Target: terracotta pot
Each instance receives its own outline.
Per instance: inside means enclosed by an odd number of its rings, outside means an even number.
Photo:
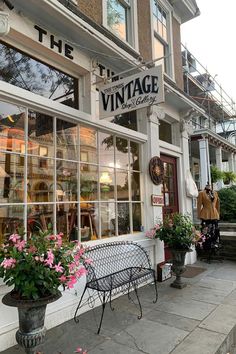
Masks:
[[[18,311],[19,323],[19,328],[16,334],[16,340],[19,345],[22,346],[27,354],[36,354],[36,347],[43,342],[46,334],[46,329],[44,326],[45,315],[46,309],[46,305],[57,300],[61,297],[61,293],[60,293],[36,300],[27,300],[17,299],[13,291],[5,295],[2,300],[3,304],[8,306],[17,307]]]

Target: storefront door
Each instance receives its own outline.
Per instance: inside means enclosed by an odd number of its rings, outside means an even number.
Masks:
[[[163,183],[162,192],[164,196],[163,217],[168,214],[175,213],[173,212],[178,212],[179,208],[178,207],[178,196],[177,181],[177,177],[176,158],[164,155],[160,155],[162,162],[163,160],[164,168],[164,179]]]

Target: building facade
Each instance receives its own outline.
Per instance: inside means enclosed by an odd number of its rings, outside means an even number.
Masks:
[[[199,11],[194,0],[169,1],[135,0],[80,0],[76,1],[58,0],[23,0],[19,1],[11,0],[12,8],[0,2],[0,10],[9,15],[10,31],[0,38],[0,116],[0,164],[0,234],[1,240],[22,227],[28,238],[40,228],[64,233],[71,240],[78,239],[89,244],[124,239],[137,241],[145,247],[149,253],[154,267],[165,259],[164,245],[159,240],[147,240],[144,233],[167,213],[178,211],[192,213],[192,198],[186,195],[185,176],[190,167],[189,158],[189,137],[191,133],[188,118],[191,113],[204,114],[204,109],[184,93],[181,50],[180,25],[198,15]],[[115,80],[137,74],[156,66],[162,67],[164,99],[162,103],[137,109],[102,119],[99,115],[99,91],[111,76]],[[72,318],[78,298],[73,291],[66,291],[61,299],[48,307],[46,326],[50,328]],[[0,341],[1,350],[14,345],[14,336],[17,326],[17,310],[0,305],[1,314]],[[160,158],[164,169],[164,183],[153,184],[149,172],[149,161],[154,157]],[[2,284],[0,288],[2,295],[9,290]],[[83,285],[83,279],[77,287],[78,295]],[[193,254],[187,261],[194,262]]]

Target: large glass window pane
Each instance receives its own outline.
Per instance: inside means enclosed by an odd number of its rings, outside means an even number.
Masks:
[[[115,153],[116,158],[115,167],[120,168],[124,168],[128,169],[129,162],[128,155],[128,142],[127,140],[122,138],[116,137],[116,149]]]
[[[16,154],[0,153],[0,203],[20,203],[24,202],[24,157]],[[23,160],[23,164],[21,164]]]
[[[19,205],[13,206],[6,206],[2,205],[1,207],[0,205],[0,243],[3,241],[8,239],[11,234],[19,232],[19,229],[22,229],[24,225],[23,219],[24,211],[24,207]]]
[[[53,205],[51,204],[28,204],[27,209],[27,233],[29,238],[31,235],[39,232],[39,230],[43,230],[44,231],[53,229],[54,220],[53,215]]]
[[[21,147],[25,142],[24,130],[25,122],[25,109],[19,106],[17,106],[0,101],[0,150],[4,150],[16,152],[21,152]],[[0,65],[1,68],[1,62]]]
[[[27,168],[28,172],[28,178],[27,182],[28,192],[28,201],[35,202],[48,202],[53,201],[53,185],[54,177],[53,179],[54,173],[54,160],[50,159],[40,158],[32,156],[28,156],[28,164]]]
[[[17,49],[12,48],[5,44],[0,43],[0,79],[13,85],[59,102],[76,108],[78,107],[78,80],[54,68],[42,63],[37,60],[33,59],[27,55],[18,51]]]
[[[138,130],[137,123],[137,119],[136,112],[134,109],[134,111],[123,113],[125,114],[120,114],[115,116],[111,121],[112,123],[123,126],[129,129],[136,131]]]
[[[116,222],[115,214],[116,216],[115,209],[115,204],[113,203],[101,203],[100,209],[101,219],[101,235],[102,237],[106,237],[115,236]]]
[[[96,130],[89,128],[80,126],[80,161],[83,162],[93,163],[97,163],[98,154],[97,151],[97,134]]]
[[[78,158],[77,154],[78,152],[78,142],[77,125],[60,119],[57,119],[56,123],[57,151],[57,157],[60,158],[72,160],[77,160]]]
[[[117,200],[121,200],[128,201],[129,199],[129,189],[128,176],[128,172],[123,170],[118,170],[117,168],[116,172],[116,176],[117,194]]]
[[[80,212],[81,222],[80,220],[81,228],[81,241],[84,242],[82,241],[94,240],[98,238],[99,223],[98,220],[98,203],[89,203],[81,202],[80,205]]]
[[[115,166],[114,157],[114,139],[113,135],[105,134],[107,133],[101,133],[100,131],[99,136],[99,151],[100,165],[106,166],[113,167]]]
[[[132,216],[133,228],[133,232],[138,232],[142,231],[142,219],[141,208],[141,204],[139,203],[132,203]]]
[[[56,206],[56,229],[58,233],[60,232],[64,234],[66,238],[71,239],[69,240],[74,240],[78,239],[78,230],[77,215],[78,207],[77,203],[57,203]]]
[[[140,145],[136,143],[131,141],[130,144],[130,165],[132,170],[134,170],[139,171],[140,169]]]
[[[44,156],[52,157],[54,156],[53,135],[53,118],[45,114],[28,110],[28,138],[29,142],[28,145],[27,150],[29,154]]]
[[[80,199],[81,201],[85,200],[98,200],[98,169],[96,165],[81,164],[80,169]]]
[[[57,185],[60,186],[60,190],[59,194],[63,193],[63,201],[77,201],[77,169],[78,163],[68,162],[61,160],[62,161],[57,161]],[[57,190],[56,193],[57,195]]]
[[[123,234],[127,234],[130,233],[130,218],[129,207],[129,203],[119,203],[117,204],[118,218],[118,233],[119,235]]]
[[[132,172],[134,173],[131,173],[131,188],[132,200],[135,201],[139,200],[141,199],[140,194],[140,173],[136,172]]]
[[[127,40],[127,10],[125,6],[118,0],[107,0],[107,21],[108,27],[112,29],[118,36],[124,40]]]
[[[99,181],[100,185],[100,199],[103,200],[114,200],[114,169],[105,168],[101,168],[100,171]]]

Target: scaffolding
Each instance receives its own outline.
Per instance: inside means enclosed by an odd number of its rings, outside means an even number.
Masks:
[[[227,139],[231,136],[233,131],[235,131],[235,117],[236,119],[235,103],[233,100],[216,80],[216,75],[212,76],[204,66],[190,53],[186,47],[182,44],[181,50],[182,54],[182,60],[184,84],[184,91],[199,105],[204,109],[209,119],[208,126],[211,129],[214,125],[214,130],[221,135],[222,135]],[[199,126],[199,128],[204,128],[204,126]]]

